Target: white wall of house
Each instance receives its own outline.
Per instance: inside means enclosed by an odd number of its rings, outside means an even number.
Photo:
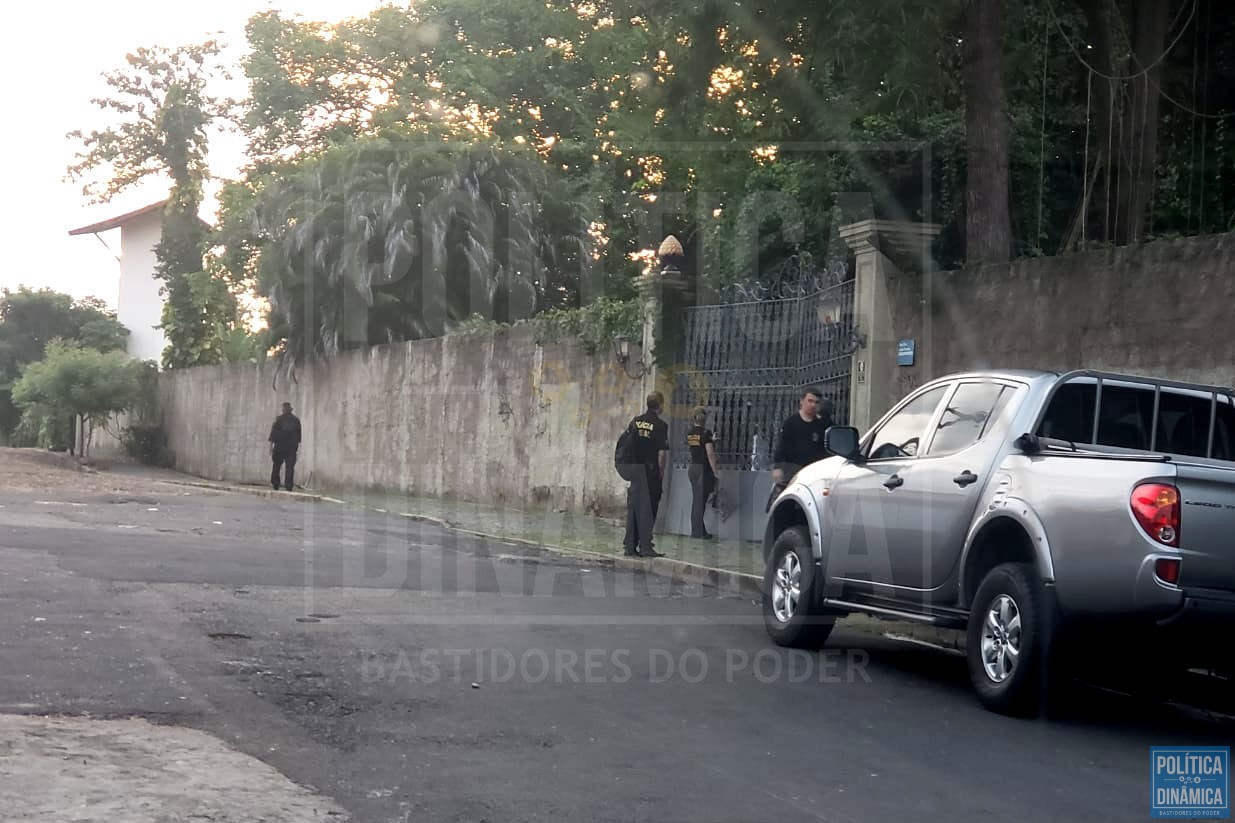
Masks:
[[[154,276],[157,263],[155,249],[161,238],[161,209],[125,222],[121,230],[121,256],[117,318],[129,330],[128,353],[138,359],[160,361],[167,340],[162,331],[156,327],[161,323],[163,300],[160,290],[161,284]]]

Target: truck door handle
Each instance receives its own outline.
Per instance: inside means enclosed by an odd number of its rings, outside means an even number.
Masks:
[[[892,474],[882,485],[890,490],[900,487],[904,484],[904,480],[897,474]]]
[[[978,477],[969,470],[966,470],[954,478],[953,482],[963,488],[974,483],[978,480]]]

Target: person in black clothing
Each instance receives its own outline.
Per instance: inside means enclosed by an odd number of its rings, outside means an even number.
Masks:
[[[628,481],[626,524],[623,546],[625,556],[655,557],[664,556],[653,549],[653,530],[663,489],[663,480],[668,448],[668,425],[659,417],[664,401],[661,392],[654,392],[647,396],[647,408],[644,413],[632,419],[627,428],[629,443],[619,468],[622,477]]]
[[[281,468],[286,467],[283,483],[285,489],[291,491],[294,486],[294,472],[298,450],[301,440],[301,425],[299,420],[292,412],[292,404],[284,402],[282,406],[282,414],[277,417],[272,426],[268,440],[271,444],[272,469],[271,480],[272,487],[277,491],[280,487],[280,476]]]
[[[704,523],[704,515],[707,501],[715,488],[718,472],[716,459],[713,433],[704,427],[706,420],[706,411],[701,407],[697,407],[692,417],[693,426],[686,435],[686,441],[690,454],[689,476],[692,489],[691,538],[712,539],[713,535],[709,534]]]
[[[828,453],[824,444],[824,432],[833,425],[831,401],[822,397],[822,392],[818,388],[812,387],[805,390],[799,404],[799,411],[783,423],[773,458],[773,479],[775,483],[782,484],[804,466],[826,457]]]

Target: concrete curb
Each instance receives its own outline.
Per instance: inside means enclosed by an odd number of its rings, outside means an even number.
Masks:
[[[473,530],[457,526],[439,518],[409,513],[398,513],[403,517],[418,521],[430,522],[446,530],[471,537],[522,546],[557,555],[585,558],[619,569],[635,571],[649,571],[671,579],[695,582],[715,588],[757,598],[762,597],[762,578],[756,575],[714,568],[671,558],[655,558],[645,560],[605,554]],[[953,651],[964,652],[964,633],[922,624],[882,619],[862,614],[853,614],[837,620],[837,625],[845,629],[900,640],[907,640]]]
[[[254,487],[215,483],[207,481],[188,481],[157,478],[156,482],[188,487],[206,489],[219,492],[240,493],[271,499],[280,499],[299,500],[311,502],[328,502],[344,505],[348,505],[347,501],[315,493],[291,491],[278,491]]]
[[[721,590],[757,598],[762,597],[762,578],[752,574],[720,569],[666,557],[647,560],[618,556],[475,530],[453,524],[440,518],[408,512],[392,512],[386,509],[362,505],[316,493],[276,491],[254,487],[212,483],[205,481],[160,480],[169,484],[208,489],[221,492],[242,493],[270,499],[281,499],[332,503],[400,517],[413,521],[430,523],[455,534],[528,548],[555,555],[585,559],[618,569],[633,571],[649,571],[668,578],[698,583]],[[955,651],[964,651],[964,632],[942,629],[928,625],[882,619],[855,613],[836,621],[839,627],[868,634],[916,642]]]

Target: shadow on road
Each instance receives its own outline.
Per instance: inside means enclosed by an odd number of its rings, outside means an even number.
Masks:
[[[1100,677],[1089,671],[1067,673],[1038,721],[1076,729],[1124,733],[1139,740],[1152,736],[1167,742],[1183,734],[1198,745],[1207,740],[1214,745],[1226,745],[1235,730],[1235,695],[1228,680],[1185,671],[1166,678],[1146,670],[1142,676],[1124,676],[1118,680]],[[870,667],[905,678],[910,686],[918,685],[938,691],[959,702],[976,703],[964,657],[958,652],[887,638],[869,638],[849,632],[828,645],[864,648],[870,656]]]

